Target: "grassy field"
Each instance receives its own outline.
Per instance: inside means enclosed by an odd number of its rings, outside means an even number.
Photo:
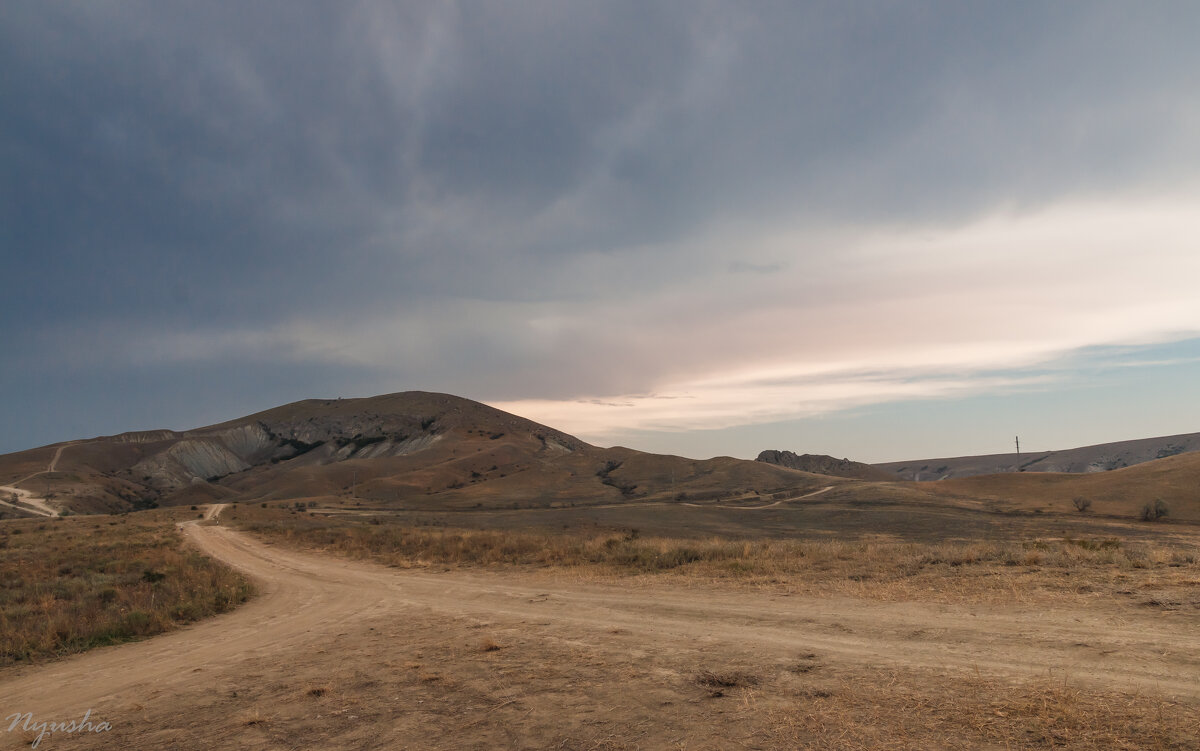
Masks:
[[[251,596],[251,586],[241,576],[188,548],[174,525],[177,519],[194,518],[197,512],[186,510],[164,510],[126,515],[11,521],[0,524],[0,666],[62,655],[160,633],[178,625],[230,609]]]
[[[1194,544],[1138,538],[1054,536],[944,542],[908,541],[869,535],[855,539],[703,538],[645,535],[636,530],[579,529],[559,532],[529,529],[478,529],[413,525],[389,516],[325,516],[284,507],[257,504],[234,507],[225,517],[262,538],[303,548],[400,567],[462,566],[538,568],[595,577],[648,576],[777,588],[787,591],[860,596],[879,600],[986,601],[1088,600],[1103,597],[1142,598],[1137,604],[1170,609],[1200,609],[1200,553]]]

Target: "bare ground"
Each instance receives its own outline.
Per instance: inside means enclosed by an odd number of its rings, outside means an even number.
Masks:
[[[0,486],[0,494],[9,498],[16,497],[18,503],[0,500],[0,505],[16,510],[43,516],[57,516],[59,512],[49,504],[46,498],[36,495],[30,491],[13,486]]]
[[[205,552],[254,576],[263,594],[237,611],[155,639],[0,674],[0,709],[54,722],[79,718],[85,711],[112,724],[111,732],[46,737],[38,748],[795,748],[1195,748],[1200,747],[1200,616],[1119,606],[1060,608],[879,602],[846,597],[811,597],[662,582],[602,583],[548,572],[404,571],[279,548],[225,527],[185,523],[186,535]],[[0,732],[1,747],[26,747],[32,735]]]

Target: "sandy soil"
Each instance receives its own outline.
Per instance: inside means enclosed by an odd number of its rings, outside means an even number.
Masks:
[[[79,718],[86,710],[114,726],[108,733],[53,736],[38,748],[82,747],[261,748],[617,748],[666,748],[773,747],[767,722],[775,695],[826,696],[830,686],[852,686],[861,675],[934,686],[966,673],[1014,685],[1048,676],[1083,688],[1165,698],[1193,707],[1200,701],[1200,620],[1194,614],[1141,612],[1132,609],[1042,610],[813,598],[639,582],[618,586],[544,574],[447,571],[405,571],[280,549],[218,524],[182,524],[187,537],[204,551],[256,578],[262,594],[234,612],[164,636],[0,674],[0,713],[27,712],[51,722]],[[695,676],[706,670],[736,670],[752,676],[759,687],[718,703],[720,692],[698,687]],[[27,746],[30,738],[0,731],[0,747]]]
[[[29,513],[47,516],[58,516],[58,511],[49,505],[46,498],[36,495],[30,491],[12,486],[0,486],[0,496],[6,497],[17,496],[19,505],[0,499],[0,505]]]

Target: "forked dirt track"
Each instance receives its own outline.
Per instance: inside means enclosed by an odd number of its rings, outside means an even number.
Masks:
[[[17,496],[21,503],[27,504],[24,508],[5,501],[0,501],[0,505],[45,516],[56,516],[59,512],[47,504],[45,499],[35,495],[29,491],[12,486],[0,486],[0,493]]]
[[[1155,613],[877,602],[847,598],[820,598],[657,583],[595,584],[538,574],[405,571],[279,548],[224,526],[184,522],[184,533],[198,548],[255,578],[261,594],[236,611],[148,641],[103,649],[46,665],[16,669],[0,679],[0,709],[50,717],[74,716],[89,708],[99,711],[202,686],[212,672],[256,658],[276,658],[285,670],[290,655],[328,643],[353,623],[401,613],[441,616],[478,616],[496,622],[552,624],[593,645],[635,636],[643,650],[668,652],[696,642],[725,643],[773,657],[815,651],[825,660],[853,667],[897,667],[940,670],[970,670],[997,677],[1017,679],[1051,675],[1096,688],[1173,697],[1190,701],[1200,699],[1200,630],[1193,616],[1168,617]]]
[[[16,485],[41,475],[54,472],[64,450],[75,442],[71,442],[58,447],[46,469],[35,472],[16,481],[12,485],[0,486],[0,493],[17,496],[25,506],[25,508],[0,499],[0,505],[14,509],[52,517],[58,515],[59,511],[48,504],[46,498],[34,494],[33,492],[16,487]]]

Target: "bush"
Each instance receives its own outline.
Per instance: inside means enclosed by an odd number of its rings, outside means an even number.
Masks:
[[[1153,504],[1147,503],[1143,505],[1140,517],[1143,521],[1155,521],[1161,518],[1169,515],[1169,506],[1161,499],[1156,499]]]
[[[1086,512],[1092,507],[1092,500],[1082,497],[1077,497],[1073,499],[1073,506],[1080,512]]]

